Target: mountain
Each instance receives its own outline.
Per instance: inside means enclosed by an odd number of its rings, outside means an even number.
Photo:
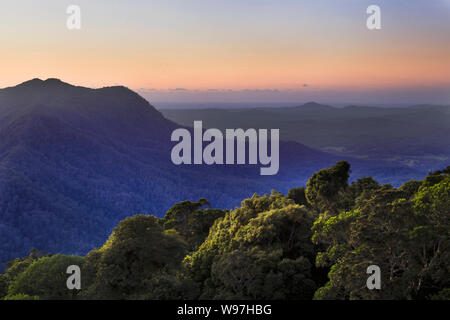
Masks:
[[[256,192],[262,194],[274,189],[285,192],[290,188],[303,185],[313,172],[333,164],[343,158],[293,142],[281,142],[280,147],[280,173],[274,176],[259,176],[259,166],[176,166],[171,162],[170,153],[174,144],[170,140],[171,131],[181,126],[166,118],[143,98],[127,88],[121,86],[92,89],[70,85],[57,79],[34,79],[16,86],[0,90],[0,262],[27,254],[32,247],[49,252],[83,254],[103,243],[118,222],[128,216],[139,213],[163,215],[174,203],[185,200],[197,200],[202,197],[208,199],[214,207],[229,208],[239,205],[239,201]],[[395,177],[407,179],[421,177],[421,173],[406,167],[383,163],[347,158],[352,164],[354,176],[371,175],[383,182]]]

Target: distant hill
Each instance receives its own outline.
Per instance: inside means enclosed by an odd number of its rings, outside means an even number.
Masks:
[[[285,193],[289,188],[303,185],[311,174],[344,158],[311,148],[295,142],[283,142],[280,146],[280,174],[266,178],[259,175],[259,167],[239,166],[174,166],[170,159],[170,134],[179,125],[167,119],[144,99],[134,92],[122,86],[95,89],[73,86],[56,79],[34,79],[16,86],[0,90],[0,262],[27,254],[31,248],[55,252],[83,254],[104,242],[114,226],[125,217],[138,213],[161,215],[175,203],[186,199],[197,200],[201,197],[207,198],[214,207],[224,208],[238,206],[240,200],[251,196],[254,192],[265,193],[274,188]],[[353,176],[372,175],[381,182],[393,180],[401,181],[422,177],[423,172],[390,163],[362,160],[346,157],[352,164]],[[248,116],[259,114],[252,111],[246,117],[244,111],[238,111],[233,127],[239,126]],[[205,110],[209,123],[218,112]],[[273,111],[265,110],[260,113],[269,118],[277,114]],[[273,128],[273,123],[261,120],[262,127]]]
[[[225,128],[231,126],[236,126],[245,128],[254,127],[261,127],[280,128],[281,139],[296,141],[313,148],[343,156],[386,161],[426,172],[444,167],[450,162],[450,145],[447,140],[450,135],[450,106],[433,106],[423,105],[404,108],[389,108],[354,106],[337,108],[312,102],[296,107],[260,108],[229,110],[217,109],[199,110],[195,109],[161,110],[165,117],[184,125],[192,124],[193,120],[203,120],[204,127]]]

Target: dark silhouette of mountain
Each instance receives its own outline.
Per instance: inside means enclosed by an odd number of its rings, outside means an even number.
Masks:
[[[292,187],[303,185],[311,174],[321,168],[328,167],[342,158],[293,142],[283,142],[280,146],[280,173],[275,176],[259,176],[259,166],[174,166],[170,158],[170,151],[174,144],[170,140],[170,135],[179,125],[167,119],[143,98],[127,88],[120,86],[95,89],[73,86],[56,79],[34,79],[16,86],[0,90],[0,261],[27,254],[31,248],[54,252],[82,254],[103,243],[115,225],[127,216],[140,213],[163,215],[174,203],[185,200],[196,200],[206,197],[214,207],[231,208],[254,193],[266,193],[273,189],[285,192]],[[419,177],[419,173],[407,168],[350,158],[355,176],[370,175],[386,180],[398,175],[406,178]]]

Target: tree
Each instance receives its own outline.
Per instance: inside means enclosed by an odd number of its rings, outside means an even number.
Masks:
[[[319,253],[316,260],[317,265],[330,267],[329,282],[315,293],[315,299],[422,299],[445,296],[445,291],[449,286],[449,225],[450,189],[448,175],[438,180],[435,176],[425,180],[415,196],[411,197],[411,188],[380,188],[353,210],[341,213],[333,217],[322,216],[313,224],[313,242],[325,246],[325,250]],[[382,273],[382,290],[368,290],[365,285],[367,267],[372,264],[380,266]]]
[[[87,298],[106,299],[127,299],[146,292],[146,282],[150,281],[152,277],[163,271],[170,271],[176,268],[181,262],[187,251],[187,244],[176,231],[163,229],[158,218],[148,215],[135,215],[120,222],[107,241],[101,248],[92,251],[86,256],[87,270],[89,277],[89,287],[82,295]]]
[[[46,255],[46,253],[42,251],[36,249],[32,249],[28,256],[21,258],[17,258],[13,260],[6,263],[7,269],[5,273],[0,275],[0,299],[8,294],[8,289],[11,283],[15,281],[18,275],[19,275],[30,266],[33,262],[42,257]]]
[[[277,192],[262,197],[255,195],[250,199],[243,200],[241,207],[230,212],[214,223],[209,235],[198,251],[185,259],[185,265],[193,279],[199,283],[202,289],[200,298],[215,299],[306,299],[311,298],[316,286],[312,278],[314,249],[310,239],[311,233],[310,229],[313,218],[311,214],[305,207],[296,205],[292,200],[286,198]]]
[[[223,216],[226,212],[226,210],[211,209],[200,209],[205,206],[210,206],[210,203],[205,199],[200,199],[198,202],[184,201],[175,205],[167,211],[166,216],[162,219],[162,223],[165,230],[175,229],[189,244],[189,250],[194,251],[201,245],[207,236],[211,227],[215,220]]]
[[[39,258],[31,263],[27,268],[20,273],[10,285],[6,299],[11,299],[25,296],[48,300],[49,299],[55,299],[59,300],[66,299],[75,299],[80,290],[68,290],[66,283],[69,276],[66,272],[68,266],[73,265],[83,266],[85,258],[76,256],[59,255],[46,256]]]
[[[403,191],[406,199],[411,199],[411,197],[414,197],[423,183],[423,181],[416,180],[413,180],[403,183],[399,189],[399,190]]]
[[[435,294],[434,298],[448,296],[448,291],[450,287],[450,209],[450,173],[448,169],[438,172],[438,175],[445,174],[439,182],[433,185],[429,181],[437,181],[440,179],[427,179],[419,189],[413,201],[414,207],[414,212],[420,222],[411,233],[411,237],[416,244],[415,251],[415,259],[419,269],[418,276],[414,283],[415,295],[419,298],[428,297]],[[432,174],[436,177],[436,172]]]
[[[350,165],[345,161],[341,161],[329,169],[323,169],[313,174],[307,183],[306,196],[307,200],[316,211],[325,214],[329,214],[333,215],[337,213],[340,208],[348,206],[339,199],[340,194],[344,192],[348,186],[348,181],[350,169]]]
[[[407,253],[408,243],[407,233],[410,229],[408,220],[411,215],[411,206],[405,203],[395,206],[391,203],[401,195],[396,191],[385,191],[366,201],[363,206],[352,211],[341,213],[334,217],[321,217],[315,223],[313,229],[313,242],[326,245],[326,250],[318,254],[316,261],[318,265],[331,267],[329,274],[329,283],[315,294],[316,299],[392,299],[405,298],[405,287],[403,275],[408,264],[408,257]],[[366,268],[371,265],[378,265],[382,271],[382,278],[383,290],[368,290],[365,284],[367,279]]]
[[[0,299],[7,295],[8,289],[9,284],[5,275],[4,274],[0,274]]]
[[[296,204],[301,205],[309,206],[306,196],[304,187],[300,187],[296,188],[293,188],[289,190],[286,196],[288,197],[286,198],[292,199]]]

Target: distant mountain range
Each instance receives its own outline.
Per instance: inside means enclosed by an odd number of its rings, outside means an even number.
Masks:
[[[298,142],[319,150],[343,156],[385,161],[408,167],[422,171],[437,170],[448,165],[450,157],[450,145],[447,140],[450,135],[450,106],[442,106],[420,105],[403,108],[388,108],[357,106],[337,108],[312,102],[299,106],[293,107],[238,109],[231,110],[219,109],[185,109],[161,110],[164,116],[178,123],[185,125],[192,124],[192,120],[202,120],[205,127],[224,128],[235,126],[244,128],[255,127],[264,127],[279,128],[282,139]]]
[[[170,140],[171,131],[181,126],[165,117],[144,99],[134,92],[122,86],[95,89],[73,86],[56,79],[34,79],[16,86],[0,90],[0,262],[27,254],[31,248],[54,252],[82,254],[103,243],[113,228],[124,217],[139,213],[162,215],[175,203],[186,199],[197,200],[202,197],[207,198],[214,207],[231,208],[254,193],[266,193],[273,189],[286,193],[290,188],[303,185],[312,173],[345,158],[352,164],[353,177],[370,175],[382,182],[393,180],[399,182],[424,176],[426,169],[409,167],[393,161],[374,161],[333,154],[294,142],[281,142],[280,147],[280,173],[275,176],[261,177],[257,166],[174,166],[169,158],[173,144]],[[224,116],[223,123],[232,127],[250,126],[249,118],[256,117],[251,127],[272,128],[277,126],[277,117],[290,120],[292,124],[287,134],[282,133],[282,137],[296,136],[295,140],[300,141],[305,130],[333,122],[339,112],[353,113],[349,109],[338,111],[331,107],[307,105],[303,107],[279,110],[254,110],[219,113],[215,110],[205,110],[192,116],[197,120],[203,120],[214,127],[217,116]],[[306,118],[299,126],[296,114],[305,115],[323,113],[323,122]],[[177,115],[164,113],[187,126],[192,125],[184,111]],[[326,133],[343,139],[343,132],[332,126]],[[307,134],[304,139],[310,144],[314,134]],[[364,136],[357,136],[357,140],[364,140]],[[176,118],[183,114],[183,121]],[[314,139],[319,141],[324,134]],[[379,124],[380,129],[386,124]]]

